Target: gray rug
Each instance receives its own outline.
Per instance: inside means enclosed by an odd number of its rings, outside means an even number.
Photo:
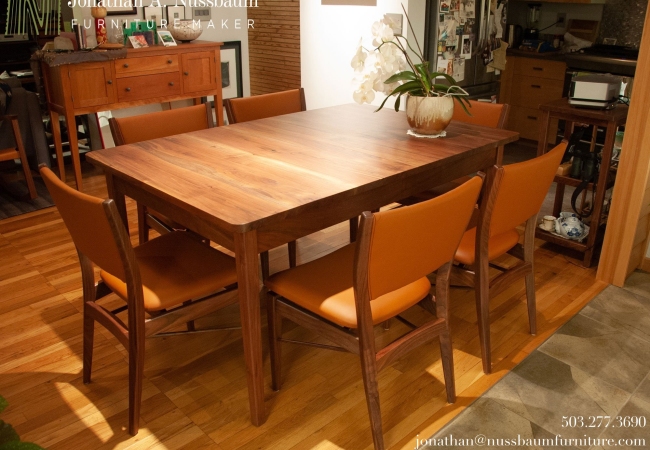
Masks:
[[[508,446],[518,448],[606,449],[613,448],[650,448],[650,401],[650,274],[636,271],[627,281],[625,288],[609,286],[543,344],[464,411],[431,438],[429,443],[418,448],[451,448],[463,440],[466,448],[498,448]],[[617,444],[602,443],[612,438]]]
[[[24,180],[12,182],[7,185],[0,186],[0,220],[46,208],[54,205],[54,204],[41,178],[34,176],[34,181],[38,195],[36,199],[32,200],[27,196],[28,191]]]

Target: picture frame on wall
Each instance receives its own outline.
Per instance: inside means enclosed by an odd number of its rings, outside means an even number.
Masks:
[[[133,15],[137,14],[137,6],[130,7],[132,6],[127,7],[121,6],[117,6],[106,6],[107,14],[108,16],[121,15]],[[118,4],[121,2],[117,2]]]
[[[221,64],[222,86],[223,99],[243,97],[242,67],[241,48],[241,41],[229,41],[223,43],[220,50]]]
[[[157,27],[162,26],[163,14],[163,7],[144,7],[144,19],[147,21],[155,22]]]
[[[167,6],[167,16],[168,26],[174,23],[175,20],[185,20],[185,6]]]

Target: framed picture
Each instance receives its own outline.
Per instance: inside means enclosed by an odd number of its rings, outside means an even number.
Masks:
[[[112,15],[133,15],[137,14],[137,7],[135,6],[131,7],[131,6],[126,7],[117,5],[118,6],[106,6],[107,11],[107,15],[111,16]],[[120,1],[116,3],[121,3]]]
[[[144,19],[147,21],[155,22],[157,27],[162,26],[163,12],[163,7],[144,7]]]
[[[158,30],[157,32],[159,37],[159,41],[165,46],[176,46],[177,44],[174,39],[170,32],[166,30]]]
[[[243,97],[242,67],[241,52],[241,41],[230,41],[223,44],[220,51],[221,59],[222,90],[223,94],[223,99]]]
[[[469,35],[463,35],[462,38],[461,45],[461,50],[460,57],[465,59],[469,59],[471,58],[472,50],[472,43],[471,36]]]
[[[167,16],[168,26],[174,23],[175,20],[185,20],[185,6],[167,6]]]

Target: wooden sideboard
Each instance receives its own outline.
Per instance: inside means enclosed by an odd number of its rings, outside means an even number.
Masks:
[[[540,104],[562,98],[566,68],[564,61],[548,60],[537,58],[508,56],[506,68],[502,73],[499,103],[510,103],[510,111],[507,129],[519,132],[522,139],[538,140],[539,129],[543,114],[538,108]],[[554,137],[557,133],[558,123],[555,119],[549,128],[550,140],[554,142]]]
[[[220,50],[222,43],[195,41],[172,47],[157,46],[138,49],[128,49],[126,58],[99,62],[88,62],[51,67],[42,62],[42,71],[51,119],[58,166],[61,178],[65,181],[65,171],[63,163],[61,135],[59,124],[59,115],[63,115],[66,121],[77,189],[82,191],[82,182],[75,116],[103,111],[192,98],[198,103],[201,97],[214,95],[216,105],[222,105]],[[216,107],[217,125],[223,125],[223,108]]]

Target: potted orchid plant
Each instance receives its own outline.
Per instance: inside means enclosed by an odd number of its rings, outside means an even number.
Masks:
[[[390,96],[395,96],[395,111],[399,111],[402,96],[406,94],[407,100],[406,111],[409,125],[416,134],[441,135],[453,116],[454,100],[458,102],[466,113],[470,114],[468,108],[470,104],[467,98],[468,93],[457,84],[453,77],[448,74],[431,71],[418,42],[414,39],[417,49],[413,49],[403,35],[394,33],[393,24],[389,17],[385,16],[382,20],[372,24],[373,50],[368,50],[360,43],[350,65],[355,71],[356,88],[353,95],[354,100],[359,104],[370,103],[374,100],[376,91],[388,95],[376,111],[381,110]],[[408,16],[404,10],[409,27],[413,30]],[[440,83],[438,79],[445,79],[448,84]],[[415,61],[408,49],[415,55]]]

